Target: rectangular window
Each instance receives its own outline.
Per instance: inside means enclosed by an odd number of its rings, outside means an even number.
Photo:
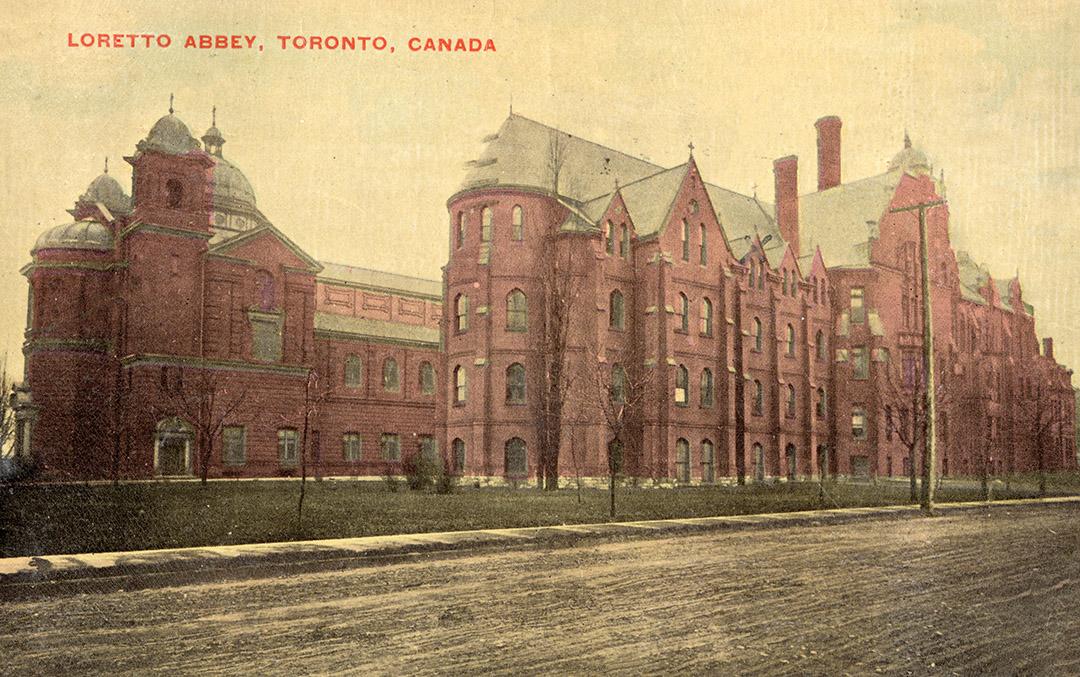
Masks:
[[[433,436],[427,435],[421,435],[419,445],[421,456],[430,463],[438,463],[439,458],[437,441]]]
[[[345,461],[355,462],[360,460],[362,450],[360,433],[345,433],[343,436],[343,457]]]
[[[869,363],[867,349],[864,347],[853,347],[851,350],[851,356],[853,372],[853,378],[863,380],[868,379]]]
[[[296,465],[298,457],[298,432],[294,429],[280,429],[278,432],[278,446],[279,460],[282,465]]]
[[[265,313],[250,311],[249,318],[252,331],[252,359],[264,362],[280,362],[282,358],[282,325],[280,316]]]
[[[865,320],[864,295],[864,289],[857,287],[850,290],[850,322],[854,324],[862,324]]]
[[[223,461],[225,465],[242,465],[246,462],[245,439],[245,429],[241,426],[227,426],[222,429]]]
[[[682,224],[682,258],[685,262],[690,260],[690,238],[689,240],[690,228],[688,223],[685,219]]]
[[[619,251],[620,258],[628,258],[630,244],[629,231],[625,224],[621,226],[621,237]]]
[[[400,461],[401,457],[400,444],[400,438],[398,434],[390,433],[383,433],[380,442],[381,455],[383,460],[388,461]]]
[[[852,438],[859,440],[867,439],[866,417],[865,410],[861,408],[854,408],[852,411]]]

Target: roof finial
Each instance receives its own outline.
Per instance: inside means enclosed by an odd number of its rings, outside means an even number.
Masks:
[[[170,115],[174,113],[173,102],[174,97],[172,93],[170,93],[169,113]]]
[[[693,156],[693,152],[695,147],[692,141],[692,139],[688,144],[689,154],[692,159]]]
[[[512,91],[509,96],[509,115],[513,117],[513,96]]]
[[[216,106],[215,104],[212,108],[212,126],[216,127]]]
[[[108,175],[108,158],[109,157],[105,156],[104,167],[104,173]]]
[[[904,137],[904,147],[907,148],[911,148],[912,144],[907,130],[905,128]]]

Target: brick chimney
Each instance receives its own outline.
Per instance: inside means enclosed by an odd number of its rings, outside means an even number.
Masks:
[[[817,130],[818,160],[818,190],[822,191],[836,186],[841,183],[841,152],[840,148],[841,136],[841,119],[835,115],[819,118],[815,124]]]
[[[1054,359],[1053,340],[1051,337],[1043,338],[1043,352],[1045,357],[1052,359]]]
[[[774,163],[776,218],[782,237],[791,247],[795,256],[799,257],[799,212],[798,189],[798,158],[794,155],[776,159]]]

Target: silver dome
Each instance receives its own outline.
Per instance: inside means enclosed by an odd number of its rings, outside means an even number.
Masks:
[[[124,191],[118,181],[108,174],[102,174],[93,180],[78,201],[82,202],[95,203],[101,202],[112,214],[128,214],[131,210],[131,199]]]
[[[170,154],[184,154],[194,150],[201,150],[201,145],[191,134],[187,126],[177,117],[173,113],[169,113],[154,124],[144,142],[139,144],[140,149],[144,148]]]
[[[84,220],[68,224],[64,224],[50,228],[40,235],[31,251],[32,255],[43,249],[68,249],[102,251],[112,251],[114,246],[112,235],[107,227],[96,221]]]

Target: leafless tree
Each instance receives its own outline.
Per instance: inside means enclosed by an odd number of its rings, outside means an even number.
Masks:
[[[329,395],[329,391],[326,384],[320,382],[319,373],[314,369],[309,369],[305,381],[303,408],[303,425],[299,453],[299,465],[301,474],[297,508],[297,532],[302,531],[303,508],[306,491],[306,485],[308,465],[308,450],[315,440],[311,430],[314,420],[318,420],[318,408],[325,402]],[[318,465],[322,459],[316,459],[317,467],[319,473]]]
[[[1061,424],[1062,420],[1061,412],[1062,408],[1059,398],[1055,397],[1055,390],[1050,384],[1040,380],[1035,389],[1035,398],[1031,403],[1032,414],[1030,418],[1031,432],[1031,438],[1036,447],[1036,454],[1039,497],[1045,497],[1047,492],[1047,484],[1046,439],[1056,426]]]
[[[921,365],[916,360],[905,363],[887,362],[885,385],[882,398],[886,408],[886,427],[890,427],[907,450],[910,493],[909,497],[912,504],[919,501],[917,450],[925,441],[927,426],[925,387]],[[935,386],[938,408],[943,409],[951,400],[951,392],[954,382],[947,374],[948,369],[940,366]]]
[[[199,477],[204,486],[207,482],[210,464],[214,456],[215,445],[226,423],[238,421],[237,417],[247,392],[245,387],[233,387],[223,372],[201,365],[193,369],[182,367],[165,371],[162,379],[161,388],[166,404],[161,408],[163,414],[178,415],[194,425]]]
[[[0,455],[6,455],[9,446],[14,439],[15,427],[15,417],[11,399],[13,382],[9,379],[7,364],[7,355],[5,352],[0,359],[3,363],[0,367],[0,389],[2,389],[2,396],[0,396]]]

